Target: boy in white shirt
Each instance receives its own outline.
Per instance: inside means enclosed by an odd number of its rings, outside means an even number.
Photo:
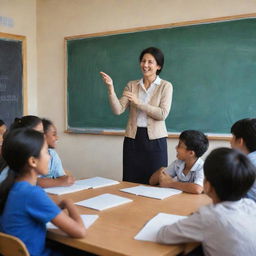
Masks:
[[[157,237],[158,242],[169,244],[185,243],[195,241],[201,242],[205,256],[218,256],[222,255],[229,256],[256,255],[256,204],[251,199],[243,198],[254,182],[256,175],[256,168],[245,155],[233,149],[225,148],[220,148],[212,151],[205,161],[204,166],[205,181],[204,182],[204,192],[213,200],[213,204],[201,207],[198,211],[191,216],[176,223],[162,227],[159,231]]]
[[[168,187],[178,189],[188,193],[193,193],[198,194],[202,193],[203,189],[203,179],[204,181],[203,167],[204,161],[200,158],[206,151],[208,149],[209,143],[207,138],[202,132],[194,130],[186,130],[181,133],[179,137],[179,142],[176,147],[177,155],[177,159],[170,165],[166,168],[162,167],[152,175],[149,181],[149,185],[158,185],[162,187]]]
[[[231,128],[232,138],[230,143],[232,148],[234,148],[238,149],[248,156],[251,162],[256,166],[256,118],[247,118],[237,121]],[[256,202],[256,180],[251,188],[246,195],[246,197],[250,198]]]

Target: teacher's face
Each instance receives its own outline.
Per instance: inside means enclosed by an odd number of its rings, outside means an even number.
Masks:
[[[141,70],[144,77],[155,77],[156,75],[157,70],[160,70],[161,68],[157,63],[153,55],[146,53],[143,57],[140,63]]]

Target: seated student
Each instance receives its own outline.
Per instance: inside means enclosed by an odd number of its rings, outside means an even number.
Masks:
[[[237,121],[231,128],[231,132],[233,136],[230,143],[232,148],[234,148],[238,149],[247,155],[247,156],[256,167],[256,118],[247,118]],[[252,199],[256,202],[256,180],[254,184],[248,192],[246,196],[247,197]]]
[[[21,118],[16,118],[10,127],[10,131],[20,128],[30,128],[38,131],[43,133],[44,131],[42,120],[39,117],[31,115],[26,115],[28,116],[24,116]],[[64,186],[68,186],[73,185],[74,181],[73,177],[66,176],[64,172],[61,176],[56,175],[54,180],[52,177],[51,179],[47,178],[38,178],[38,182],[41,187],[45,187]],[[9,168],[6,163],[0,175],[0,183],[6,178]],[[55,169],[54,171],[55,166],[51,164],[51,161],[49,164],[49,173],[55,172],[54,173],[56,174]],[[50,174],[49,176],[54,176]],[[42,182],[42,179],[46,179],[44,180]]]
[[[212,151],[206,159],[204,165],[204,172],[205,176],[204,187],[204,192],[213,200],[213,204],[201,207],[197,212],[185,219],[181,220],[176,223],[162,227],[157,234],[157,241],[161,243],[170,244],[186,243],[195,241],[202,242],[202,247],[205,255],[210,256],[227,256],[256,255],[256,204],[251,199],[243,198],[254,182],[256,175],[256,169],[244,154],[232,149],[226,148],[219,148]]]
[[[21,118],[15,118],[14,122],[11,125],[9,129],[9,131],[20,128],[30,128],[36,130],[40,132],[43,132],[43,128],[42,124],[41,119],[36,116],[30,115],[26,115],[28,116],[24,116]],[[9,170],[9,168],[8,166],[2,157],[1,158],[1,164],[0,183],[6,178]]]
[[[37,131],[30,129],[16,129],[8,132],[3,142],[2,151],[3,156],[11,170],[8,173],[8,177],[0,185],[0,231],[17,237],[23,241],[27,248],[31,256],[36,256],[41,255],[48,256],[53,255],[49,248],[45,248],[46,228],[46,223],[50,221],[70,236],[76,238],[81,238],[85,236],[86,232],[83,222],[77,209],[72,201],[65,199],[61,201],[58,206],[51,200],[41,187],[37,186],[37,179],[38,175],[44,175],[48,173],[48,162],[50,157],[48,153],[48,147],[43,134]],[[65,209],[67,213],[61,210]]]
[[[38,178],[38,185],[45,188],[47,187],[62,186],[67,186],[72,185],[75,181],[74,177],[70,175],[67,175],[62,166],[62,162],[57,153],[54,149],[55,149],[57,140],[58,140],[57,131],[56,127],[54,125],[51,121],[46,119],[42,119],[43,128],[46,139],[48,146],[48,151],[50,156],[49,167],[50,172],[46,175],[43,175]]]
[[[166,187],[178,189],[188,193],[193,193],[197,194],[202,193],[203,189],[203,182],[204,178],[203,171],[203,161],[200,157],[205,153],[208,148],[209,143],[207,138],[202,132],[194,130],[186,130],[181,133],[179,137],[179,142],[177,146],[176,145],[177,157],[178,159],[174,161],[171,165],[166,168],[162,167],[152,175],[149,181],[149,185],[158,185],[158,184],[162,187]]]

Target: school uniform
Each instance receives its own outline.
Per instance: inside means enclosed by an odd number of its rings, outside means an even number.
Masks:
[[[125,133],[125,137],[123,147],[123,180],[126,181],[148,184],[150,176],[158,169],[163,166],[167,166],[168,162],[167,149],[167,143],[166,139],[168,135],[165,123],[165,121],[170,111],[172,99],[172,84],[166,81],[157,76],[156,80],[151,84],[147,91],[143,83],[143,79],[129,82],[124,90],[134,93],[139,98],[139,104],[135,105],[130,103],[127,97],[123,96],[119,99],[117,97],[115,93],[109,93],[109,100],[113,113],[119,115],[129,108],[129,116]]]
[[[0,217],[0,231],[15,236],[22,240],[26,246],[31,256],[47,256],[51,255],[51,251],[45,248],[46,230],[46,223],[50,221],[58,215],[61,211],[59,207],[55,204],[39,186],[34,186],[25,181],[17,182],[11,187],[2,215]]]
[[[229,256],[256,255],[256,204],[250,199],[243,199],[234,202],[228,201],[219,203],[215,205],[209,205],[201,207],[197,212],[185,219],[181,220],[176,223],[162,227],[157,234],[157,241],[161,243],[170,244],[186,243],[195,241],[202,242],[203,250],[206,256],[218,256],[222,255]]]
[[[50,156],[49,165],[49,172],[47,175],[43,175],[39,177],[41,178],[57,178],[65,175],[65,172],[63,168],[61,160],[59,156],[55,150],[51,148],[49,148],[48,151]]]
[[[246,196],[251,199],[255,201],[256,203],[256,180],[253,185],[248,192]],[[247,156],[256,168],[256,151],[249,153]]]
[[[183,172],[183,171],[185,167],[185,162],[181,160],[178,159],[176,160],[170,165],[165,169],[165,172],[172,177],[177,179],[178,182],[186,182],[198,184],[198,185],[203,186],[204,177],[204,173],[203,169],[204,161],[200,158],[198,158],[186,176]]]

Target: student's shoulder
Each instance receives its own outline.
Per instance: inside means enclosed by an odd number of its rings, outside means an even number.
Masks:
[[[55,149],[49,148],[48,150],[49,154],[51,157],[51,158],[55,159],[59,159],[60,158],[58,154]]]
[[[203,159],[199,157],[193,166],[191,170],[202,172],[203,172],[204,159],[203,161]]]

